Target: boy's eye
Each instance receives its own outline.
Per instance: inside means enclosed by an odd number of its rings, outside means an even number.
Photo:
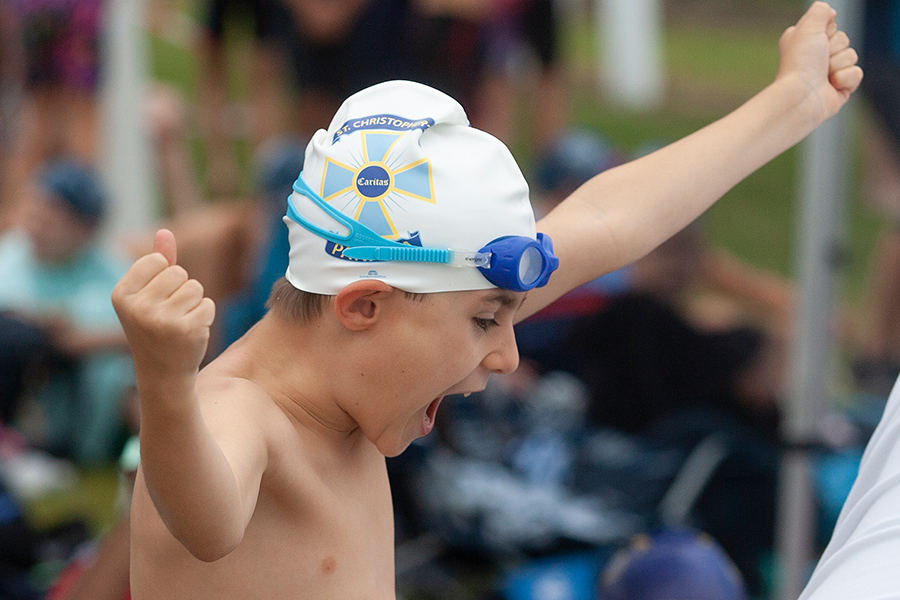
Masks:
[[[475,324],[481,329],[486,332],[492,328],[497,326],[500,324],[494,319],[488,319],[475,317],[474,320]]]

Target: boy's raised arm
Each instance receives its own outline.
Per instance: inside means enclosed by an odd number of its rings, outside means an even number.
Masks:
[[[175,264],[176,249],[174,236],[166,229],[156,233],[154,252],[138,259],[113,290],[113,302],[132,351],[141,403],[141,469],[150,495],[160,515],[172,534],[193,554],[202,560],[214,560],[225,555],[237,546],[253,511],[264,464],[265,450],[260,440],[241,439],[242,444],[230,443],[223,448],[212,435],[201,413],[197,389],[197,373],[206,351],[215,310],[212,300],[204,297],[201,283],[190,279],[184,269]],[[246,433],[247,426],[237,429]]]
[[[822,2],[815,2],[797,23],[785,31],[779,42],[779,68],[774,82],[733,112],[702,129],[654,153],[601,174],[587,182],[538,223],[538,230],[551,235],[561,265],[546,287],[531,291],[524,307],[530,315],[570,289],[639,259],[698,216],[742,179],[796,143],[842,107],[861,82],[862,74],[846,34],[836,28],[834,9]]]

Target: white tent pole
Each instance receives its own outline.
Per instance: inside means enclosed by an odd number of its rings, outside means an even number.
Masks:
[[[791,351],[791,386],[784,412],[783,437],[790,444],[801,445],[818,442],[820,421],[826,410],[826,401],[834,376],[832,368],[835,345],[830,334],[836,284],[842,247],[843,218],[848,188],[851,110],[846,109],[817,129],[801,146],[796,248],[798,298],[794,336]],[[783,460],[780,478],[779,510],[776,541],[781,566],[779,600],[796,600],[805,585],[814,553],[815,529],[815,499],[811,478],[811,458],[808,452],[798,450],[787,453]],[[839,25],[857,43],[860,0],[832,0],[831,4],[838,12]]]
[[[664,79],[662,31],[663,27],[663,9],[661,0],[595,0],[594,4],[597,44],[598,85],[601,96],[614,103],[638,110],[654,108],[662,101],[664,93]]]
[[[117,237],[144,230],[152,226],[157,214],[153,173],[153,159],[144,115],[147,69],[146,31],[144,27],[145,0],[107,0],[101,61],[103,71],[101,97],[102,172],[110,197],[110,215],[106,224],[107,234]]]

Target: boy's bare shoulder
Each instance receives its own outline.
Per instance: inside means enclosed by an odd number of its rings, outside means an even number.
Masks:
[[[200,406],[204,419],[214,436],[221,440],[224,437],[241,438],[241,442],[256,440],[266,445],[270,450],[279,446],[287,436],[296,436],[296,431],[291,425],[290,421],[275,401],[260,383],[236,373],[226,365],[221,365],[214,361],[203,369],[197,379],[197,388]]]

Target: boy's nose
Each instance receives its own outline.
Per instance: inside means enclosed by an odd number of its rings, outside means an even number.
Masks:
[[[486,356],[483,364],[489,371],[501,374],[508,374],[514,372],[518,366],[519,360],[519,356],[513,328],[510,326],[500,335],[497,346]]]

